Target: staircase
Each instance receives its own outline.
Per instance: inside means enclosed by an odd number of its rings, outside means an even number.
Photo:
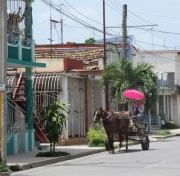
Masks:
[[[26,77],[21,73],[20,72],[19,76],[16,86],[15,90],[14,88],[13,97],[13,101],[24,110],[25,113],[25,83]],[[35,113],[31,112],[33,113],[34,121],[34,126],[35,132],[37,136],[42,143],[49,143],[49,141],[46,136],[44,129],[44,127],[40,125],[38,117]]]

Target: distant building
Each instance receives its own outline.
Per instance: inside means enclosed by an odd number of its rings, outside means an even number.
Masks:
[[[141,50],[143,51],[133,52],[133,64],[137,64],[143,62],[149,63],[150,64],[154,66],[154,71],[156,72],[159,79],[159,88],[160,98],[158,104],[159,102],[159,112],[160,116],[164,117],[166,121],[173,121],[175,124],[180,125],[180,108],[179,110],[180,102],[180,50],[165,50],[145,51]],[[151,113],[155,113],[155,110]]]

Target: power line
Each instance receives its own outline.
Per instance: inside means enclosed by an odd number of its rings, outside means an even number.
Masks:
[[[74,29],[72,30],[74,30],[81,34],[82,35],[83,35],[88,38],[89,37],[83,34],[85,33],[82,33]],[[65,26],[72,28],[73,27],[77,27],[75,26],[70,26],[64,23]],[[99,35],[95,34],[96,36],[101,37]],[[83,28],[84,28],[84,27],[83,26]]]
[[[84,17],[88,19],[101,25],[103,25],[103,24],[92,19],[86,16],[78,11],[72,6],[68,3],[66,2],[68,1],[64,0],[72,9]],[[68,6],[65,6],[68,11],[75,17],[70,11],[67,7]],[[114,31],[113,30],[109,30],[109,31],[114,32],[117,34],[119,34]],[[93,28],[93,30],[94,30],[94,29]]]
[[[66,3],[75,11],[79,14],[88,19],[92,21],[101,25],[103,24],[101,23],[96,21],[86,16],[78,11],[65,0],[64,0],[65,2]]]
[[[155,35],[156,34],[152,34],[155,36],[163,40],[164,40],[165,37],[167,40],[166,39],[167,42],[172,44],[177,43],[174,45],[178,44],[178,45],[180,44],[174,41],[159,34]],[[129,12],[133,15],[137,17],[142,21],[144,21],[146,24],[151,23],[149,22],[146,20],[145,20],[142,18],[134,14],[130,11],[128,9],[128,13]],[[112,1],[108,0],[118,9],[121,10],[118,6],[118,5],[122,6],[120,3],[115,0],[113,0],[117,3],[116,4]],[[139,23],[138,24],[143,24],[141,23],[129,15],[127,16],[133,19],[137,22]],[[136,23],[128,18],[128,20],[132,21],[134,24],[137,24],[137,23]],[[173,38],[177,40],[178,39],[171,36],[169,37]],[[152,30],[148,28],[147,28],[147,30]],[[115,10],[118,12],[120,11]],[[160,35],[161,37],[159,37]],[[163,38],[161,38],[162,36]],[[168,40],[170,41],[167,41]]]
[[[35,25],[34,27],[35,27],[45,22],[49,21],[50,20],[46,20],[40,23]]]
[[[90,25],[82,20],[76,17],[72,14],[68,13],[68,12],[64,10],[60,12],[62,13],[62,14],[67,17],[76,22],[77,22],[86,27],[89,28],[96,30],[98,32],[103,33],[103,31],[91,25]],[[50,4],[48,0],[41,0],[44,2],[49,5],[50,5],[59,12],[60,11],[56,6],[55,4],[51,3]],[[106,32],[106,34],[112,37],[113,35],[113,37],[117,35],[112,34],[108,32]],[[72,17],[73,15],[74,17],[75,18]]]
[[[135,40],[135,42],[143,43],[148,45],[152,45],[160,47],[164,47],[163,48],[165,47],[168,48],[173,48],[175,46],[167,46],[159,45],[148,43],[141,41]],[[176,46],[176,47],[180,47],[180,46]]]
[[[154,31],[162,33],[167,33],[175,35],[180,35],[180,33],[176,33],[164,31],[155,30],[151,29],[151,31]],[[148,30],[146,29],[137,27],[136,29],[144,30]]]
[[[142,49],[144,49],[141,51],[143,51],[154,56],[168,60],[175,61],[176,62],[180,62],[180,61],[172,59],[167,58],[156,54],[153,54],[153,53],[146,50],[142,47],[140,45],[136,44],[137,45]]]
[[[165,18],[169,18],[176,19],[180,19],[180,18],[176,17],[165,16],[161,15],[151,14],[147,14],[139,12],[132,12],[134,13],[143,14],[144,15],[155,16]]]

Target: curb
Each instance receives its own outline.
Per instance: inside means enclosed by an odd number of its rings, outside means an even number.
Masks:
[[[165,139],[173,137],[179,136],[180,134],[171,134],[173,135],[165,136],[153,136],[153,138],[160,139]]]
[[[61,157],[57,157],[52,159],[48,159],[43,161],[36,162],[23,165],[22,164],[23,170],[27,170],[29,169],[38,167],[50,164],[54,164],[55,163],[69,160],[78,158],[90,155],[99,153],[104,152],[107,150],[104,148],[102,149],[100,149],[86,152],[75,154],[70,155]],[[141,142],[131,142],[133,143],[129,143],[128,146],[136,145],[140,143]],[[126,146],[124,145],[126,144],[122,144],[122,147]],[[119,145],[115,145],[115,148],[119,147],[117,146]]]
[[[75,154],[69,155],[67,156],[59,157],[51,159],[46,160],[33,163],[29,163],[29,164],[22,165],[23,169],[25,170],[38,167],[50,164],[54,164],[55,163],[64,161],[78,158],[94,154],[106,151],[106,149],[100,149],[98,150],[91,151]]]
[[[49,159],[37,162],[27,164],[23,165],[22,164],[23,170],[27,170],[29,169],[38,167],[50,164],[54,164],[55,163],[69,160],[78,158],[90,155],[99,153],[107,151],[106,150],[104,147],[103,149],[99,149],[91,151],[75,154],[70,155],[61,157],[57,157],[52,159]],[[174,135],[166,136],[160,136],[154,137],[152,138],[163,139],[169,138],[171,137],[180,136],[180,134],[172,134]],[[130,146],[140,144],[140,142],[138,141],[134,141],[136,142],[132,142],[127,145]],[[124,144],[123,142],[122,147],[125,147],[125,143]],[[117,146],[119,145],[115,145],[115,148],[119,147]],[[151,141],[149,142],[153,142],[155,141]],[[21,172],[20,170],[19,172]]]

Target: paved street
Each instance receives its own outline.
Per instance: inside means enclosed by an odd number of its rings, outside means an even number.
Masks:
[[[140,145],[130,146],[129,148],[129,152],[125,153],[123,147],[121,152],[113,154],[109,154],[105,152],[85,157],[67,161],[45,166],[12,174],[12,176],[37,176],[41,175],[46,176],[52,175],[54,176],[58,175],[69,176],[107,176],[115,175],[128,176],[132,175],[145,176],[162,176],[160,175],[167,176],[180,176],[180,137],[172,137],[174,138],[165,139],[161,141],[155,142],[150,142],[150,150],[146,151],[142,151]]]

